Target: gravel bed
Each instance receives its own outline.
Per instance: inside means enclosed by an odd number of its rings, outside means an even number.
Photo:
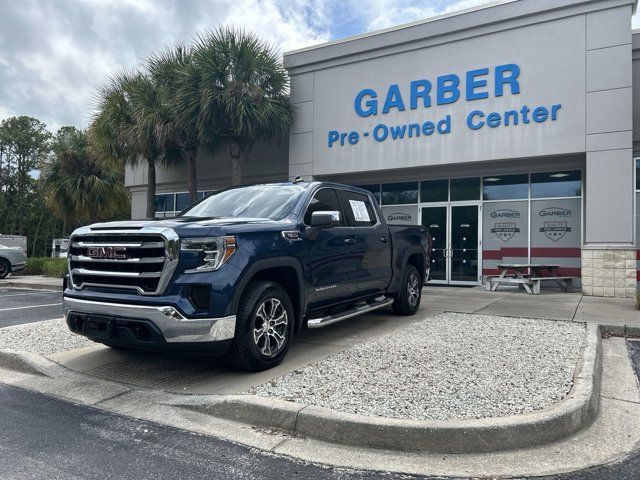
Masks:
[[[55,319],[53,320],[41,321],[25,324],[1,328],[0,331],[0,349],[8,349],[31,352],[43,355],[50,355],[56,353],[94,345],[97,344],[81,336],[71,333],[68,328],[64,319]]]
[[[252,389],[251,393],[330,408],[349,413],[397,418],[445,420],[496,417],[527,413],[544,408],[563,399],[572,389],[574,371],[581,353],[585,334],[585,324],[570,322],[451,313],[444,313],[377,338],[360,343],[327,358]]]

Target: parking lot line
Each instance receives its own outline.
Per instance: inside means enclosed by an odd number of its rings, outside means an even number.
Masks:
[[[62,303],[56,303],[52,304],[48,304],[40,305],[28,306],[16,307],[4,309],[0,309],[0,312],[18,310],[34,308],[46,307],[57,306],[62,305]]]
[[[3,292],[0,292],[0,299],[17,296],[34,295],[34,292],[25,293],[21,293],[4,295]],[[56,292],[44,291],[43,295],[44,294],[51,293],[58,293]]]

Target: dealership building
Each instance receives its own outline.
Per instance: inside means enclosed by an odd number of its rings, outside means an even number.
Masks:
[[[286,53],[283,60],[291,76],[291,97],[298,114],[288,137],[256,146],[243,162],[243,183],[278,181],[299,177],[358,185],[374,193],[389,223],[428,225],[434,239],[435,252],[431,267],[433,284],[479,284],[484,275],[496,275],[500,262],[561,264],[560,275],[581,277],[581,288],[586,295],[635,297],[639,271],[640,213],[640,97],[640,33],[631,32],[631,18],[637,5],[635,0],[509,0]],[[171,216],[188,205],[186,169],[176,167],[158,171],[157,217]],[[230,164],[223,155],[198,159],[200,194],[223,188],[230,183]],[[127,184],[132,191],[132,218],[145,217],[145,168],[127,170]]]

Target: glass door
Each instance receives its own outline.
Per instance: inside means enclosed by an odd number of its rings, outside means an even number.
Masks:
[[[478,284],[480,259],[479,250],[479,235],[480,229],[479,220],[480,206],[476,204],[454,204],[426,206],[422,207],[421,214],[422,225],[427,226],[432,236],[433,246],[431,261],[431,283],[448,284]]]
[[[450,205],[450,217],[449,248],[448,256],[450,277],[449,276],[450,283],[478,283],[479,279],[478,272],[479,274],[479,209],[478,205]]]
[[[448,283],[447,268],[447,244],[448,230],[448,208],[446,204],[441,206],[431,206],[422,208],[421,216],[422,224],[428,228],[432,238],[432,250],[430,270],[431,283]]]

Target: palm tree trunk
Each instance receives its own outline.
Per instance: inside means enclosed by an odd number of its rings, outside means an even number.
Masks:
[[[237,186],[241,184],[241,164],[240,160],[241,154],[241,150],[240,146],[237,142],[233,142],[229,147],[229,152],[231,160],[231,176],[232,186]]]
[[[197,201],[197,173],[196,158],[198,153],[196,148],[187,150],[188,160],[189,191],[191,203]]]
[[[156,183],[156,178],[155,159],[147,159],[148,166],[147,185],[147,194],[146,217],[149,219],[155,219],[155,205]]]

